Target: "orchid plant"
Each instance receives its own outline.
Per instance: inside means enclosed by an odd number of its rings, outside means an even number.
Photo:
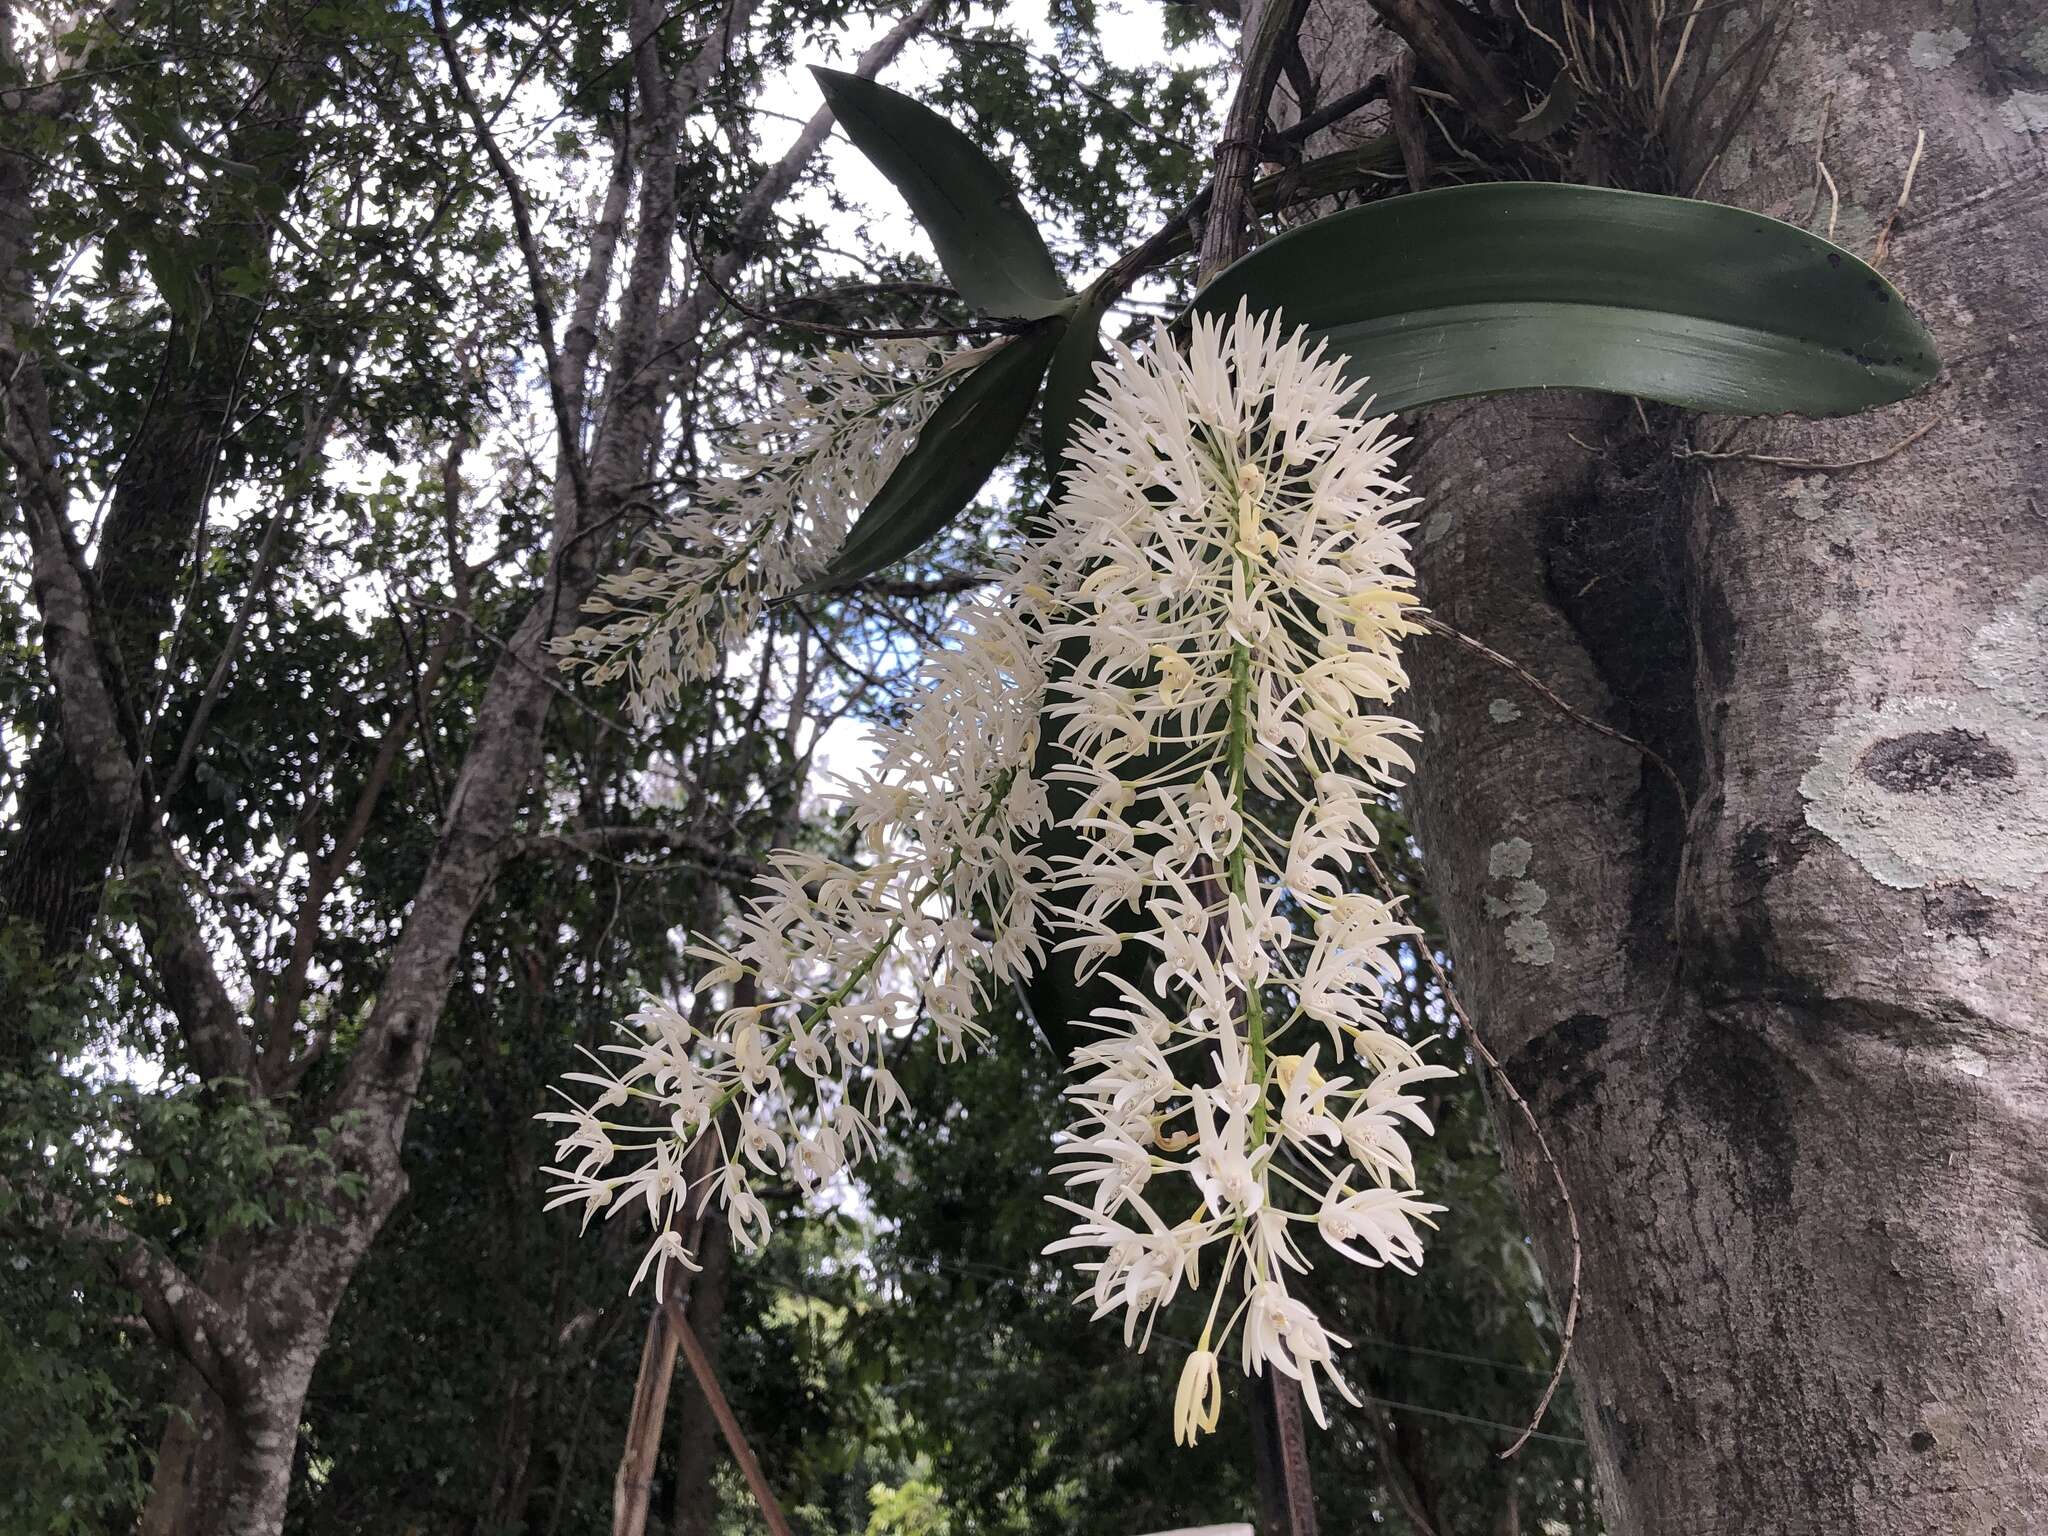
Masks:
[[[1372,808],[1411,771],[1402,643],[1419,631],[1392,417],[1368,415],[1367,376],[1384,367],[1398,405],[1537,384],[1613,389],[1719,410],[1845,411],[1918,388],[1933,356],[1902,302],[1882,320],[1899,334],[1845,358],[1824,334],[1847,283],[1883,281],[1813,236],[1707,205],[1580,188],[1480,187],[1387,200],[1313,223],[1264,247],[1208,285],[1185,322],[1103,352],[1093,332],[1114,281],[1066,296],[1036,232],[995,168],[953,126],[869,81],[822,75],[843,124],[910,198],[963,296],[1022,328],[998,346],[950,356],[922,342],[824,355],[783,380],[771,411],[648,545],[649,562],[610,579],[558,652],[596,681],[626,678],[637,717],[658,713],[748,637],[765,601],[869,574],[957,515],[1008,448],[1045,380],[1043,438],[1062,445],[1056,497],[924,657],[906,722],[879,734],[879,763],[841,796],[861,859],[778,853],[722,942],[700,935],[692,1008],[651,997],[544,1118],[560,1127],[551,1203],[609,1216],[644,1211],[653,1234],[634,1284],[692,1266],[682,1218],[716,1198],[743,1247],[767,1236],[763,1179],[816,1188],[868,1157],[903,1095],[888,1063],[921,1025],[952,1055],[978,1040],[991,998],[1052,965],[1110,984],[1077,1025],[1056,1203],[1074,1224],[1048,1251],[1075,1254],[1090,1304],[1144,1349],[1160,1309],[1189,1293],[1206,1309],[1173,1409],[1181,1441],[1217,1427],[1223,1353],[1233,1340],[1244,1372],[1291,1377],[1320,1423],[1323,1384],[1352,1397],[1301,1281],[1319,1257],[1412,1271],[1439,1206],[1417,1189],[1409,1137],[1432,1132],[1421,1089],[1453,1066],[1384,1026],[1380,990],[1407,927],[1397,906],[1345,878],[1376,848]],[[1432,230],[1467,252],[1453,282],[1402,271],[1362,288],[1392,220],[1410,247]],[[1577,327],[1554,357],[1501,346],[1540,321]],[[1720,270],[1720,240],[1795,325]],[[1608,343],[1588,317],[1604,302],[1632,316]],[[1520,249],[1477,251],[1475,228]],[[700,1142],[718,1154],[692,1179]]]

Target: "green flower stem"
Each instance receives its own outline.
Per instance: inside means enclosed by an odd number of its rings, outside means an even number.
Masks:
[[[1243,829],[1247,819],[1245,763],[1250,732],[1250,648],[1241,641],[1232,645],[1229,742],[1227,757],[1230,795],[1240,818],[1240,835],[1227,863],[1230,892],[1241,908],[1247,904],[1249,877],[1249,834]],[[1245,1008],[1250,1070],[1258,1091],[1252,1109],[1252,1140],[1261,1145],[1267,1138],[1267,1088],[1268,1054],[1263,999],[1259,987],[1248,980],[1245,989]],[[1239,559],[1249,566],[1249,561],[1240,553]]]

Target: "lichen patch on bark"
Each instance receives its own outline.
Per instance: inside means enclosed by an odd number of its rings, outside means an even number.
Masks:
[[[1544,886],[1526,877],[1534,847],[1525,838],[1515,837],[1494,843],[1488,853],[1488,877],[1505,883],[1504,893],[1485,895],[1483,908],[1489,917],[1505,921],[1502,932],[1510,958],[1524,965],[1549,965],[1555,960],[1555,945],[1548,926],[1537,914],[1548,904],[1549,894]]]
[[[1937,32],[1925,30],[1913,32],[1908,47],[1908,57],[1911,63],[1922,69],[1935,69],[1947,67],[1969,46],[1970,38],[1959,29],[1951,27]]]
[[[2018,132],[2033,133],[2048,133],[2048,93],[2023,91],[2017,91],[2001,106],[2000,115],[2009,127]]]
[[[2034,717],[2048,717],[2048,576],[2038,576],[2021,586],[2014,603],[2000,609],[1975,635],[1965,665],[1966,675],[2000,702]]]
[[[1520,836],[1493,843],[1488,856],[1488,872],[1490,877],[1516,879],[1526,874],[1533,851],[1532,845]]]
[[[1876,711],[1847,720],[1826,740],[1800,785],[1807,823],[1831,839],[1880,883],[1898,889],[1917,889],[1946,881],[2017,890],[2036,888],[2048,873],[2048,727],[2001,699],[1970,701],[1923,697],[1890,701]]]

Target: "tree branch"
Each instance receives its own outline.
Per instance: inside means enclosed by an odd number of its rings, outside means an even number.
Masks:
[[[1247,247],[1246,223],[1252,178],[1266,130],[1268,104],[1280,74],[1286,53],[1298,32],[1307,9],[1307,0],[1272,0],[1260,11],[1257,28],[1244,47],[1241,78],[1224,123],[1223,134],[1217,146],[1210,212],[1201,241],[1200,280],[1206,282],[1242,255]]]
[[[661,429],[661,409],[671,368],[659,368],[660,298],[669,284],[678,205],[676,173],[683,122],[751,9],[751,0],[737,0],[724,21],[673,75],[655,36],[665,13],[655,0],[634,0],[630,27],[641,116],[630,135],[634,174],[640,189],[632,256],[612,331],[611,368],[591,440],[589,496],[568,494],[561,471],[556,476],[549,562],[541,587],[494,664],[444,813],[439,839],[385,968],[376,1001],[329,1108],[333,1113],[363,1112],[358,1128],[347,1133],[360,1164],[379,1184],[398,1179],[397,1151],[470,921],[516,843],[515,825],[544,759],[545,730],[555,683],[546,645],[596,581],[593,537],[635,485],[644,484]]]
[[[1451,640],[1513,675],[1568,718],[1594,732],[1627,746],[1638,753],[1662,775],[1674,791],[1683,821],[1690,820],[1690,798],[1679,775],[1669,761],[1644,742],[1592,718],[1571,705],[1526,667],[1454,627],[1432,614],[1421,614],[1417,621],[1429,632]]]
[[[698,278],[687,298],[663,320],[661,352],[687,368],[700,351],[698,338],[716,303],[762,240],[774,206],[786,195],[819,152],[830,133],[834,119],[829,107],[821,107],[811,116],[790,148],[750,189],[734,221],[728,248],[700,266]],[[856,63],[854,73],[871,80],[896,57],[939,10],[939,0],[927,0],[867,49]]]
[[[684,862],[732,882],[751,883],[759,870],[754,861],[708,844],[696,829],[656,826],[613,826],[575,829],[523,838],[512,851],[519,856],[568,860],[609,859],[634,851],[686,856]]]
[[[556,341],[557,325],[547,274],[534,231],[529,203],[521,180],[499,144],[469,79],[449,28],[443,0],[430,0],[431,23],[454,87],[477,138],[506,192],[527,273],[537,339],[543,355],[561,459],[574,485],[579,505],[588,502],[588,487],[582,453],[580,420],[572,410],[568,379]]]
[[[1500,73],[1494,57],[1481,48],[1454,12],[1454,0],[1370,0],[1372,7],[1469,114],[1497,138],[1506,139],[1518,116],[1511,90]]]
[[[112,1219],[90,1215],[69,1198],[45,1191],[36,1212],[29,1197],[5,1178],[0,1176],[0,1195],[17,1201],[26,1223],[63,1240],[98,1248],[112,1273],[138,1295],[148,1327],[166,1345],[192,1364],[221,1398],[231,1404],[247,1396],[259,1381],[262,1369],[258,1352],[241,1320],[156,1248]]]
[[[9,390],[8,447],[23,469],[21,501],[31,544],[31,592],[43,624],[45,660],[57,695],[60,736],[64,749],[89,785],[96,810],[132,826],[144,936],[195,1064],[205,1077],[248,1078],[253,1061],[250,1043],[220,977],[184,887],[185,872],[154,814],[148,789],[131,751],[104,663],[95,604],[65,518],[61,481],[47,459],[37,464],[48,437],[39,427],[40,373],[27,359]]]

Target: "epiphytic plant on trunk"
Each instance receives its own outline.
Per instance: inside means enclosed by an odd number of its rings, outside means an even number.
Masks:
[[[606,581],[591,625],[560,643],[566,663],[634,677],[636,707],[656,707],[688,670],[715,667],[763,602],[858,580],[906,556],[962,513],[1036,411],[1056,494],[926,661],[926,690],[846,805],[868,861],[783,855],[729,946],[700,941],[701,993],[725,1000],[718,1025],[700,1033],[673,1004],[654,998],[582,1079],[600,1098],[563,1110],[559,1200],[596,1214],[644,1208],[656,1231],[641,1273],[694,1262],[677,1234],[687,1207],[717,1197],[749,1245],[767,1228],[753,1180],[785,1171],[812,1188],[861,1158],[900,1093],[885,1061],[925,1019],[946,1051],[965,1047],[989,988],[1030,984],[1041,1016],[1071,1044],[1079,1119],[1063,1149],[1075,1232],[1097,1313],[1122,1312],[1129,1341],[1181,1290],[1208,1291],[1207,1324],[1183,1375],[1175,1428],[1188,1441],[1216,1422],[1221,1342],[1235,1333],[1246,1372],[1291,1377],[1321,1420],[1317,1372],[1347,1392],[1327,1333],[1287,1285],[1310,1262],[1297,1232],[1369,1266],[1419,1263],[1431,1205],[1414,1190],[1405,1135],[1431,1129],[1412,1086],[1449,1070],[1380,1025],[1375,979],[1402,919],[1393,903],[1339,884],[1375,847],[1366,805],[1401,781],[1411,725],[1381,712],[1405,685],[1399,642],[1417,630],[1389,419],[1364,414],[1530,388],[1595,390],[1731,414],[1846,414],[1905,397],[1933,380],[1931,338],[1881,276],[1826,241],[1750,212],[1682,199],[1529,182],[1387,197],[1301,226],[1207,277],[1184,320],[1105,358],[1097,330],[1110,303],[1176,243],[1172,227],[1078,293],[1067,291],[1012,187],[963,132],[874,82],[819,72],[841,124],[912,205],[961,296],[1015,333],[977,354],[832,358],[791,382],[783,403],[656,545],[652,563]],[[714,1172],[692,1185],[683,1154],[703,1136],[719,1143]]]

